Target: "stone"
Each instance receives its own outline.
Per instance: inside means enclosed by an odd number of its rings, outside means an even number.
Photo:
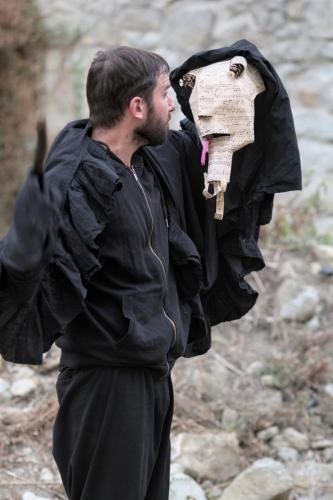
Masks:
[[[196,392],[202,400],[209,402],[218,399],[223,398],[229,391],[230,386],[232,382],[232,373],[220,363],[217,358],[210,360],[209,366],[204,370],[197,366],[195,362],[187,363],[184,374],[183,375],[184,383],[191,387],[195,387]]]
[[[323,449],[333,447],[333,440],[327,439],[319,439],[317,440],[313,440],[311,443],[311,448],[314,449]]]
[[[309,450],[305,452],[303,456],[302,454],[302,459],[305,461],[310,461],[315,459],[315,455],[314,451],[310,450]]]
[[[332,141],[333,120],[333,116],[324,109],[317,108],[312,110],[310,114],[306,108],[298,108],[294,107],[293,112],[295,120],[295,124],[297,131],[299,137],[308,138],[312,140],[314,139],[325,142],[329,142]]]
[[[277,66],[281,63],[285,62],[302,64],[303,57],[302,50],[306,50],[307,55],[310,59],[315,56],[316,50],[316,46],[308,40],[308,43],[304,44],[291,44],[288,35],[290,35],[293,30],[296,36],[297,29],[294,30],[289,28],[285,30],[281,29],[279,35],[280,39],[278,44],[273,44],[269,47],[265,47],[265,53],[267,58],[276,61]],[[284,36],[285,33],[286,39],[280,38]],[[290,87],[286,88],[289,92]],[[298,124],[297,122],[296,127],[297,131]]]
[[[289,427],[284,430],[282,434],[283,436],[290,445],[294,448],[299,451],[304,451],[308,450],[309,446],[309,439],[307,435],[296,430],[296,429]]]
[[[45,467],[41,470],[40,477],[41,480],[46,482],[50,482],[54,481],[54,476],[51,470]]]
[[[281,391],[274,389],[268,389],[268,388],[256,392],[250,400],[244,402],[246,412],[251,414],[253,419],[259,418],[264,416],[269,417],[270,415],[274,415],[275,412],[280,409],[283,403],[283,400]]]
[[[257,376],[262,374],[265,369],[265,365],[263,362],[259,361],[254,361],[256,362],[252,362],[248,367],[247,366],[246,373],[253,376]]]
[[[297,461],[298,457],[298,452],[294,448],[288,447],[282,447],[277,449],[278,458],[279,458],[284,462],[293,462]]]
[[[16,366],[13,372],[14,376],[16,380],[25,379],[35,376],[35,374],[34,370],[28,367],[24,366]]]
[[[324,392],[328,395],[332,397],[333,397],[333,383],[329,383],[331,384],[326,384],[324,387]]]
[[[281,448],[288,447],[288,443],[289,444],[282,434],[277,434],[279,435],[274,436],[270,443],[272,447],[276,449],[277,450]]]
[[[248,318],[245,314],[245,316],[241,318],[238,324],[238,328],[239,332],[245,335],[253,333],[252,332],[254,327],[253,326],[253,322],[251,318]]]
[[[10,388],[10,384],[6,379],[0,378],[0,403],[7,401],[11,398],[11,395],[9,390]]]
[[[38,380],[34,378],[28,378],[26,379],[22,379],[15,382],[11,385],[11,392],[13,396],[21,397],[23,398],[28,396],[36,390],[38,384]]]
[[[329,265],[323,265],[320,270],[320,275],[325,277],[329,277],[333,276],[333,266]]]
[[[333,17],[333,3],[329,0],[321,0],[320,5],[321,9],[316,8],[311,1],[308,5],[308,9],[306,9],[304,13],[306,17],[305,18],[308,24],[308,34],[311,39],[316,40],[324,40],[332,38],[332,25],[331,21]]]
[[[94,33],[95,29],[94,39],[99,38],[101,29],[104,33],[106,21],[107,20],[110,31],[118,31],[116,28],[116,13],[113,2],[105,0],[99,0],[96,2],[89,2],[86,0],[75,0],[69,3],[64,0],[55,0],[53,3],[46,0],[37,0],[37,2],[43,22],[43,28],[45,29],[50,45],[62,48],[66,46],[73,45],[86,33]],[[96,23],[100,28],[95,30]]]
[[[33,493],[28,491],[24,493],[23,494],[21,498],[23,500],[51,500],[50,497],[43,497],[37,496]]]
[[[312,262],[309,269],[310,269],[310,271],[314,276],[318,277],[320,273],[320,271],[322,267],[320,263],[318,262]]]
[[[171,462],[170,467],[170,474],[183,473],[184,473],[184,469],[182,465],[183,464],[181,464],[177,462]]]
[[[268,428],[258,432],[257,434],[257,438],[261,440],[266,442],[271,440],[273,438],[278,435],[279,431],[279,428],[276,426],[272,426]]]
[[[293,480],[284,466],[279,462],[269,458],[264,458],[257,461],[248,468],[243,471],[226,489],[223,494],[221,500],[272,500],[277,497],[281,500],[287,500],[290,492],[293,486]]]
[[[197,500],[207,500],[204,492],[198,483],[194,479],[187,475],[181,472],[175,472],[170,474],[170,481],[169,500],[182,500],[186,499]]]
[[[192,4],[183,4],[170,8],[167,12],[163,21],[162,38],[164,46],[174,51],[184,52],[187,47],[191,47],[191,54],[200,49],[207,44],[213,21],[214,15],[209,5]]]
[[[299,293],[303,288],[304,284],[298,280],[300,279],[295,279],[294,275],[292,275],[291,278],[286,278],[288,277],[283,276],[281,284],[278,288],[276,294],[276,305],[279,310],[287,303],[295,297],[295,295]]]
[[[221,488],[215,485],[211,487],[211,485],[210,484],[207,488],[207,495],[209,500],[221,500],[222,495],[223,491]]]
[[[305,323],[305,326],[309,331],[314,332],[318,331],[321,327],[321,325],[320,320],[318,316],[313,316],[310,320]]]
[[[231,408],[226,407],[223,412],[222,423],[222,424],[225,430],[229,432],[234,430],[237,426],[237,421],[239,416],[237,411]]]
[[[201,397],[204,401],[211,402],[216,401],[216,399],[222,397],[223,391],[225,394],[226,387],[231,387],[225,385],[225,382],[230,380],[230,372],[222,366],[215,371],[215,373],[206,371],[200,373],[197,369],[197,376],[193,377],[198,379],[198,388],[200,388],[201,393]]]
[[[221,37],[226,40],[236,40],[242,38],[245,31],[247,31],[249,39],[255,43],[258,36],[258,30],[254,27],[250,12],[248,12],[244,9],[239,13],[234,12],[228,16],[224,15],[227,11],[225,7],[216,12],[217,21],[212,34],[215,42],[215,46],[220,43]]]
[[[314,226],[316,233],[320,236],[324,236],[329,242],[333,242],[333,219],[332,215],[327,216],[323,215],[319,215],[321,216],[316,217],[314,221]],[[324,206],[322,210],[323,213],[327,212],[331,212],[331,207]],[[330,204],[333,205],[332,194],[331,190],[329,194],[325,199],[329,198]]]
[[[280,296],[280,315],[283,320],[292,321],[304,322],[312,318],[320,309],[321,301],[319,293],[317,289],[311,286],[306,286],[302,283],[294,283],[292,287],[293,291],[291,296],[291,289],[285,297],[284,301],[282,301]],[[286,289],[286,284],[290,285],[290,280],[286,280],[282,285],[279,291],[281,296],[281,288]]]
[[[208,479],[214,482],[221,482],[226,481],[236,476],[241,470],[242,461],[240,457],[241,453],[238,444],[236,433],[220,432],[204,432],[199,434],[191,433],[181,433],[173,440],[172,451],[172,459],[181,464],[185,473],[197,479]]]
[[[328,265],[332,266],[333,264],[333,246],[324,244],[314,244],[316,245],[312,245],[311,250],[315,257],[319,260],[322,265]]]
[[[333,447],[329,448],[325,448],[323,451],[323,454],[325,462],[332,462],[333,460]]]
[[[298,101],[296,105],[303,104],[305,108],[319,108],[324,107],[331,112],[333,111],[333,94],[330,92],[324,92],[321,90],[327,86],[330,87],[332,84],[332,73],[320,71],[319,64],[312,66],[312,69],[304,71],[304,81],[298,79],[293,90],[293,94]],[[310,160],[314,160],[313,156]],[[325,105],[323,105],[325,100]]]
[[[274,375],[268,374],[266,374],[261,376],[261,382],[264,387],[279,388],[281,387],[281,384],[278,377]]]
[[[20,454],[27,457],[28,456],[32,454],[33,452],[32,448],[28,447],[24,447],[20,450]]]
[[[144,16],[140,16],[140,7],[135,3],[131,3],[125,7],[118,11],[116,17],[115,21],[121,26],[123,30],[135,31],[142,34],[147,33],[151,33],[155,31],[155,27],[159,22],[161,13],[159,9],[154,8],[153,3],[149,10],[149,15]],[[140,19],[140,24],[138,24],[138,19]]]
[[[146,33],[138,32],[134,32],[129,30],[126,37],[131,46],[136,46],[143,49],[147,50],[151,50],[155,49],[155,47],[159,45],[161,40],[161,34],[159,33],[148,32]],[[171,95],[171,90],[170,93]]]
[[[292,258],[287,260],[280,265],[278,272],[278,281],[290,280],[297,281],[300,275],[306,271],[306,267],[302,259],[296,258]]]
[[[316,488],[316,491],[322,487],[326,485],[331,485],[333,481],[333,464],[326,464],[320,463],[313,461],[306,461],[304,462],[299,462],[292,464],[292,463],[288,465],[288,469],[296,485],[301,490],[303,494],[306,493],[306,490],[311,490],[312,488]]]

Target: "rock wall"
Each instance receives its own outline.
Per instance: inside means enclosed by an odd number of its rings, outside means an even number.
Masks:
[[[197,0],[138,0],[131,2],[124,0],[96,0],[92,2],[85,0],[73,0],[69,3],[64,0],[37,0],[49,40],[49,47],[45,70],[45,102],[51,137],[69,120],[86,115],[85,92],[85,77],[91,60],[98,49],[114,44],[126,44],[156,51],[165,57],[173,68],[196,51],[228,45],[241,38],[246,38],[255,43],[280,74],[291,99],[304,169],[304,190],[299,200],[309,199],[319,201],[322,214],[316,227],[323,232],[330,232],[333,227],[333,2],[329,0],[270,0],[255,2],[248,0],[209,0],[204,2]]]

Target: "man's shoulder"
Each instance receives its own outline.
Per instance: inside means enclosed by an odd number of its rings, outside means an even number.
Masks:
[[[49,151],[45,164],[45,171],[48,172],[64,164],[69,165],[76,163],[78,158],[83,155],[87,147],[88,139],[89,124],[88,120],[77,120],[69,123],[60,131],[54,140]]]
[[[92,154],[90,145],[93,142],[90,137],[90,126],[88,119],[71,121],[59,132],[52,144],[45,163],[45,171],[47,181],[60,190],[65,200],[70,186],[72,185],[73,181],[78,179],[80,172],[87,161],[90,165],[91,169],[94,167],[99,168],[101,163],[100,158],[96,157]]]

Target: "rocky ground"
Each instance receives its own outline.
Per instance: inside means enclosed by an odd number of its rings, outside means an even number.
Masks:
[[[173,376],[176,400],[172,436],[172,468],[170,500],[333,500],[333,246],[313,243],[271,245],[267,239],[263,251],[266,263],[264,271],[250,276],[251,284],[261,292],[255,307],[242,319],[213,329],[213,349],[204,356],[188,360],[183,358],[176,363]],[[51,453],[51,429],[57,406],[55,392],[58,352],[53,348],[45,357],[44,364],[36,368],[2,362],[0,370],[0,500],[66,499]]]

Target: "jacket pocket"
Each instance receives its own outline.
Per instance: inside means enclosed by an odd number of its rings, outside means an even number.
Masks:
[[[171,323],[164,313],[163,304],[163,298],[160,291],[158,292],[143,292],[131,295],[125,295],[122,300],[122,309],[124,317],[128,320],[128,329],[126,333],[117,343],[117,347],[122,354],[126,355],[126,359],[137,360],[142,360],[148,362],[161,362],[169,350],[173,340],[173,329]]]

